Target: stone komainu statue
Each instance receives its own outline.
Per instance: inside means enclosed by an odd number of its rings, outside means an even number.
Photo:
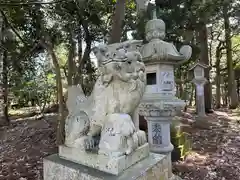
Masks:
[[[92,93],[90,97],[85,97],[79,87],[70,87],[73,88],[79,88],[79,94],[71,95],[70,90],[68,95],[79,102],[75,107],[75,111],[70,110],[66,125],[66,145],[72,147],[77,147],[87,149],[91,149],[95,148],[96,144],[94,137],[100,137],[99,149],[99,153],[105,154],[111,156],[119,156],[123,154],[128,154],[138,147],[146,142],[145,132],[139,130],[138,123],[138,115],[136,111],[145,90],[146,81],[145,68],[141,55],[133,46],[134,43],[128,41],[109,45],[102,45],[93,49],[98,61],[99,69],[100,74],[96,82]],[[83,126],[85,127],[78,128],[78,126]]]

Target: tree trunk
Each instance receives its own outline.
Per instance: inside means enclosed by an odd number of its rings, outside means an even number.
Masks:
[[[194,89],[195,89],[193,85],[191,85],[191,93],[189,101],[189,106],[192,106],[193,100],[194,94],[195,96]]]
[[[52,59],[56,75],[57,92],[58,102],[58,119],[57,136],[57,144],[60,145],[64,143],[65,133],[65,127],[64,110],[64,99],[62,85],[60,66],[59,65],[58,60],[54,51],[53,46],[50,41],[42,41],[41,43],[43,47],[47,50]]]
[[[225,32],[226,51],[227,60],[227,64],[228,80],[228,96],[230,101],[229,108],[233,109],[237,108],[238,104],[238,99],[237,95],[235,77],[233,64],[232,55],[232,49],[231,34],[231,30],[229,18],[228,9],[229,7],[227,3],[223,6],[223,13]]]
[[[3,36],[3,21],[4,23],[2,15],[0,12],[0,121],[1,125],[3,123],[4,124],[5,122],[4,121],[2,122],[2,119],[4,111],[4,107],[3,103],[4,103],[2,99],[3,95],[3,86],[2,88],[3,80],[3,54],[4,50],[5,49],[1,48],[3,43],[2,44]]]
[[[79,41],[77,42],[78,48],[78,53],[77,51],[78,57],[78,67],[76,67],[76,70],[74,80],[74,85],[78,85],[80,83],[81,75],[81,69],[80,65],[82,60],[82,50],[83,52],[82,47],[82,30],[80,25],[78,32],[77,40]]]
[[[237,92],[239,98],[240,95],[240,79],[237,79]]]
[[[84,67],[85,69],[84,65],[88,64],[86,63],[91,63],[90,61],[90,57],[92,41],[92,37],[89,31],[89,25],[87,21],[84,21],[82,24],[83,29],[85,33],[85,37],[86,47],[82,57],[81,61],[79,65],[79,70],[78,70],[80,74],[79,73],[80,77],[80,83],[85,94],[86,94],[85,89],[86,89],[84,85],[83,72]]]
[[[184,79],[183,76],[181,69],[179,69],[179,74],[178,72],[179,78],[179,83],[178,81],[179,89],[179,98],[182,99],[184,98],[184,92],[183,79]]]
[[[82,53],[82,38],[81,34],[79,34],[78,41],[78,68],[74,81],[75,84],[81,84],[83,89],[84,89],[83,84],[83,75],[82,77],[84,66],[87,62],[89,60],[90,62],[90,56],[92,44],[92,37],[89,31],[89,25],[87,21],[83,21],[82,24],[83,29],[85,34],[85,38],[86,46],[84,53]]]
[[[217,47],[216,50],[216,108],[220,108],[221,106],[221,79],[220,68],[221,54],[221,50],[224,48],[221,48],[222,43],[220,42]]]
[[[6,50],[4,50],[3,57],[3,69],[2,67],[3,73],[2,71],[3,78],[2,76],[3,80],[3,96],[4,100],[3,103],[4,101],[3,111],[5,122],[8,126],[10,123],[10,122],[8,114],[8,54]]]
[[[198,40],[200,44],[200,50],[201,48],[200,57],[200,61],[205,64],[208,65],[209,65],[208,48],[208,37],[206,24],[205,22],[201,22],[200,24],[199,31]],[[208,81],[204,88],[205,110],[207,113],[210,112],[211,112],[212,106],[212,92],[211,85],[209,79],[210,81],[210,70],[211,69],[207,68],[205,70],[205,77]]]
[[[115,7],[115,11],[114,14],[112,21],[113,22],[111,31],[110,35],[110,39],[109,44],[120,42],[121,40],[123,26],[123,22],[125,17],[125,8],[126,0],[117,0]]]
[[[75,56],[76,44],[73,38],[73,32],[70,32],[71,36],[70,34],[70,40],[69,38],[70,44],[68,58],[68,71],[67,78],[68,86],[72,86],[74,82],[73,81],[73,77],[75,73],[74,58]],[[71,29],[70,31],[72,31]]]
[[[53,63],[55,67],[56,74],[56,78],[58,82],[58,88],[57,86],[58,92],[58,102],[59,106],[58,115],[58,123],[57,140],[57,144],[62,144],[64,143],[65,131],[65,127],[64,110],[64,101],[62,85],[61,74],[60,69],[56,55],[52,48],[50,49],[49,49],[53,62]]]
[[[0,115],[4,120],[0,123],[4,125],[9,125],[10,123],[8,115],[8,80],[7,63],[8,53],[6,49],[2,48],[4,46],[3,39],[4,20],[1,13],[0,14],[0,69],[1,67],[0,74],[0,79],[1,85],[0,83],[1,92],[1,113]]]
[[[223,100],[225,107],[229,105],[228,100],[228,92],[227,87],[228,89],[227,84],[228,83],[224,82],[224,88],[222,89],[224,96],[223,95]]]

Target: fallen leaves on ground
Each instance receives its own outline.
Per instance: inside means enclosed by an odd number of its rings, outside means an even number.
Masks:
[[[205,120],[211,123],[211,128],[207,129],[202,129],[194,127],[189,133],[192,138],[193,146],[192,152],[182,161],[178,162],[173,165],[174,172],[180,176],[185,180],[240,180],[240,125],[236,119],[231,112],[221,112],[217,111],[213,114],[209,114]]]
[[[240,124],[233,115],[232,112],[222,112],[224,111],[208,115],[207,119],[211,124],[212,127],[208,129],[203,129],[192,126],[190,133],[193,141],[193,150],[183,161],[175,163],[173,166],[174,172],[180,176],[185,180],[240,180],[240,137],[239,133],[240,129]],[[56,114],[44,116],[44,119],[32,118],[25,118],[25,120],[17,121],[13,122],[9,127],[0,127],[0,165],[0,180],[42,180],[43,170],[43,166],[42,162],[43,158],[51,154],[57,153],[57,147],[55,143],[56,137]],[[187,118],[187,124],[193,124],[194,121],[190,121],[195,117],[190,114],[185,114],[184,118]]]
[[[13,122],[9,127],[0,127],[0,152],[1,150],[0,159],[0,180],[42,180],[43,168],[42,161],[44,157],[57,152],[55,141],[55,137],[56,124],[55,126],[56,119],[56,115],[49,115],[44,122],[44,120],[25,120]]]

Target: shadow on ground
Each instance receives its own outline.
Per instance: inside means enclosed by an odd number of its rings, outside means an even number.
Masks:
[[[44,120],[31,120],[35,118],[22,118],[16,121],[13,121],[9,127],[0,127],[0,152],[1,150],[0,159],[0,180],[41,180],[43,168],[42,163],[43,157],[44,157],[57,152],[56,143],[55,145],[56,137],[55,133],[56,127],[56,114],[49,114],[44,117]]]
[[[213,114],[209,114],[207,118],[205,119],[211,127],[206,128],[192,127],[189,133],[193,143],[192,152],[182,161],[178,162],[174,164],[174,172],[180,176],[185,180],[240,180],[240,132],[240,125],[238,122],[239,115],[238,114],[239,112],[235,113],[231,112],[222,112],[220,109]]]
[[[239,119],[239,111],[233,112],[225,112],[217,111],[213,114],[208,115],[206,121],[210,122],[212,127],[202,128],[192,125],[192,128],[186,128],[193,142],[193,148],[191,153],[182,161],[173,164],[174,172],[185,180],[240,180],[240,137],[239,133],[240,129]],[[21,118],[12,121],[12,124],[8,127],[0,127],[0,165],[0,180],[42,180],[42,173],[43,169],[42,161],[44,157],[57,152],[57,147],[55,143],[56,137],[56,114],[47,114],[46,116],[40,119],[36,117],[26,118]]]

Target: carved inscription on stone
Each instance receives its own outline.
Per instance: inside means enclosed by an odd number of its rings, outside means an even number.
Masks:
[[[160,78],[161,90],[166,91],[172,91],[174,88],[174,76],[173,72],[169,71],[165,72],[161,72],[160,74]]]
[[[158,145],[162,144],[162,132],[161,125],[158,123],[153,123],[152,126],[152,137],[153,143],[154,145]]]
[[[204,94],[204,89],[203,85],[198,85],[196,86],[197,92],[198,97],[199,96],[203,96]]]

